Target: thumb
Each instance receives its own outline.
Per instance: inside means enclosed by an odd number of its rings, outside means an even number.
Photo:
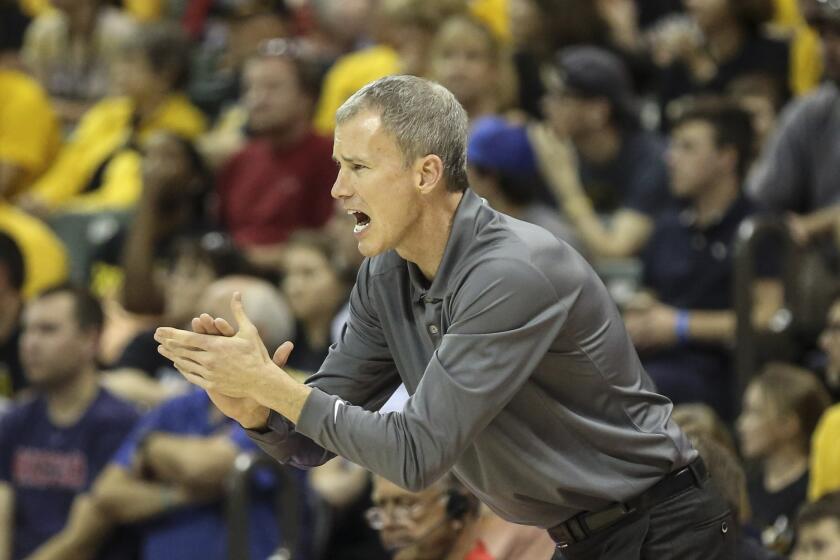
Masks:
[[[293,343],[290,341],[286,341],[278,347],[273,356],[273,361],[276,365],[280,367],[284,367],[294,347]]]
[[[247,316],[245,313],[242,301],[242,297],[240,292],[236,291],[233,295],[231,302],[231,308],[234,318],[238,325],[239,334],[255,333],[257,329]]]

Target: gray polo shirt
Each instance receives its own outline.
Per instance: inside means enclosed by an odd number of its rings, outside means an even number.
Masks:
[[[314,388],[295,427],[274,412],[266,434],[249,433],[260,446],[280,461],[304,467],[322,463],[336,453],[408,489],[424,489],[450,469],[473,492],[501,516],[516,523],[550,527],[583,510],[598,510],[617,500],[633,498],[669,472],[687,464],[697,454],[670,417],[672,404],[657,393],[638,359],[618,311],[600,280],[582,257],[545,230],[494,211],[469,190],[459,205],[438,274],[429,285],[417,267],[391,251],[364,262],[350,300],[350,315],[340,341],[332,347],[320,371],[306,382]],[[411,396],[401,412],[376,412],[402,380]]]
[[[783,113],[777,130],[748,181],[747,192],[757,205],[777,213],[791,212],[808,213],[840,203],[840,93],[836,84],[828,82],[808,96],[793,102]]]

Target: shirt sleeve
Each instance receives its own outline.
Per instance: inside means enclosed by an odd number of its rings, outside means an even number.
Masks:
[[[757,206],[775,213],[805,210],[803,196],[808,192],[809,168],[807,157],[808,146],[806,140],[808,133],[804,121],[806,107],[800,104],[793,106],[783,114],[780,125],[748,180],[747,193]]]
[[[416,491],[426,487],[448,471],[462,453],[518,392],[542,359],[565,322],[569,309],[580,288],[576,287],[561,296],[541,272],[530,263],[510,258],[487,260],[475,267],[456,288],[451,304],[451,324],[426,369],[417,390],[401,411],[382,414],[347,404],[318,383],[304,406],[296,430],[324,447],[408,489]]]
[[[369,266],[371,261],[366,261],[363,265],[350,298],[348,320],[339,341],[331,348],[325,361],[318,373],[307,379],[307,384],[336,397],[353,403],[367,410],[378,410],[401,382],[379,320],[373,309],[368,290]],[[268,423],[269,432],[264,433],[248,430],[247,434],[266,452],[279,461],[300,468],[308,468],[322,464],[335,456],[320,445],[296,431],[294,425],[278,414],[271,413]]]
[[[140,418],[130,433],[123,439],[122,443],[111,459],[111,463],[118,465],[126,469],[131,469],[133,465],[138,449],[146,437],[152,432],[158,430],[163,420],[164,412],[162,407],[158,407]]]

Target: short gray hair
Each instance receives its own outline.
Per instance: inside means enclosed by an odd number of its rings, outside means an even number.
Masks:
[[[441,158],[448,190],[457,192],[465,190],[468,186],[466,170],[466,151],[469,126],[466,112],[451,92],[439,84],[422,78],[408,75],[384,77],[366,85],[351,96],[336,112],[336,124],[340,125],[365,110],[379,111],[383,128],[393,135],[402,153],[407,166],[420,157],[433,154]]]

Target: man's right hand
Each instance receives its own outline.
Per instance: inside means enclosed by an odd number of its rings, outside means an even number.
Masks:
[[[247,397],[231,397],[212,390],[206,390],[209,397],[216,407],[225,415],[235,420],[245,429],[265,429],[270,411],[267,407],[262,406],[254,399]],[[199,334],[205,334],[231,337],[236,334],[236,330],[223,318],[214,318],[207,314],[201,314],[199,318],[194,318],[191,324],[193,331]],[[293,348],[293,343],[287,341],[277,348],[273,356],[273,362],[282,368],[285,364]]]

